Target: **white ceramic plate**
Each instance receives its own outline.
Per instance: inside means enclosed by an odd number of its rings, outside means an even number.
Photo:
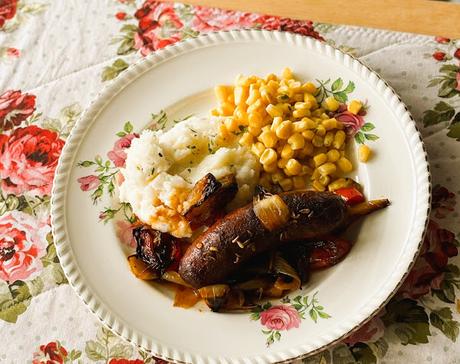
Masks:
[[[313,353],[342,338],[371,317],[393,294],[411,267],[420,246],[429,210],[430,178],[423,145],[412,118],[398,97],[380,77],[355,59],[319,41],[287,33],[259,31],[234,31],[207,35],[185,41],[156,52],[124,72],[102,92],[75,127],[62,153],[54,185],[52,203],[52,219],[55,242],[61,262],[68,279],[80,297],[103,322],[121,336],[158,356],[172,361],[200,363],[227,362],[242,363],[283,361]],[[365,219],[359,230],[356,244],[347,258],[337,266],[314,276],[311,282],[298,293],[311,299],[313,293],[329,318],[318,317],[316,324],[309,316],[310,306],[301,320],[292,309],[292,302],[277,310],[265,314],[265,318],[280,319],[278,328],[297,326],[280,332],[279,340],[266,347],[267,335],[260,319],[250,320],[249,314],[216,314],[206,310],[173,308],[169,294],[133,277],[126,264],[126,249],[118,242],[113,226],[98,222],[98,211],[111,202],[105,199],[96,206],[80,189],[77,179],[89,173],[83,168],[77,168],[77,161],[92,160],[97,153],[105,160],[125,122],[130,119],[136,131],[140,131],[149,123],[151,114],[165,108],[171,119],[198,112],[207,112],[213,105],[212,87],[217,84],[231,83],[237,73],[262,75],[279,71],[286,66],[290,66],[301,79],[343,79],[345,83],[352,80],[356,87],[350,97],[369,101],[370,108],[366,120],[373,121],[380,139],[371,145],[376,154],[371,163],[359,165],[357,176],[365,187],[368,198],[388,197],[392,203],[390,207]]]

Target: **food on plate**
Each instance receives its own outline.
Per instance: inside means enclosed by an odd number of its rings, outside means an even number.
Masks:
[[[234,85],[221,85],[215,87],[215,93],[219,103],[218,107],[212,110],[213,115],[224,117],[225,121],[220,128],[220,136],[230,139],[235,132],[244,131],[237,139],[240,144],[249,148],[262,164],[260,184],[267,188],[278,187],[285,191],[304,188],[310,185],[318,191],[333,190],[334,182],[340,173],[350,173],[354,167],[347,152],[348,140],[344,124],[335,118],[335,114],[347,110],[352,116],[365,112],[365,106],[360,100],[353,100],[347,104],[342,104],[332,96],[326,97],[320,104],[316,97],[320,90],[311,82],[303,83],[295,77],[290,69],[286,68],[280,77],[270,74],[264,78],[256,76],[237,76]],[[371,154],[369,146],[361,146],[359,152],[360,162],[367,162]]]
[[[344,259],[353,247],[352,242],[342,237],[342,233],[357,219],[388,206],[390,200],[384,199],[366,201],[362,186],[348,175],[354,168],[350,151],[353,146],[347,133],[347,126],[334,117],[339,111],[356,115],[366,108],[361,101],[353,100],[347,104],[332,97],[319,97],[319,89],[311,82],[302,83],[294,77],[290,69],[285,69],[281,77],[271,74],[264,78],[239,76],[233,85],[221,85],[214,89],[220,106],[211,111],[212,116],[193,116],[177,123],[169,130],[145,130],[131,142],[118,187],[120,201],[129,204],[138,220],[132,234],[136,242],[136,253],[128,257],[129,266],[138,279],[172,283],[176,288],[174,306],[191,307],[201,299],[214,311],[247,310],[264,298],[279,298],[308,282],[312,271],[329,268]],[[373,153],[369,147],[361,145],[356,152],[360,162],[367,162]]]
[[[221,282],[250,259],[259,254],[286,244],[293,242],[319,239],[345,228],[358,213],[366,213],[388,206],[388,200],[380,200],[365,204],[369,210],[349,208],[341,196],[330,192],[302,191],[292,191],[260,198],[256,198],[254,202],[233,211],[215,223],[195,239],[182,258],[179,265],[179,273],[186,282],[197,288]]]
[[[193,234],[189,219],[194,214],[191,208],[189,197],[195,184],[210,172],[216,180],[232,175],[237,186],[237,191],[230,204],[231,207],[241,206],[249,201],[258,182],[260,166],[256,158],[246,147],[237,145],[216,146],[216,137],[221,121],[217,119],[192,117],[177,124],[167,131],[160,130],[156,131],[146,130],[137,138],[133,139],[130,147],[127,152],[126,166],[120,170],[124,180],[119,187],[119,197],[121,201],[129,203],[139,220],[157,230],[178,237],[189,237]],[[184,212],[189,212],[188,218]]]

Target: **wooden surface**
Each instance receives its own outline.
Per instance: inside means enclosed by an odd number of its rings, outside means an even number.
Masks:
[[[453,38],[460,38],[460,4],[425,0],[347,0],[343,1],[333,0],[184,0],[181,2],[197,5],[213,6],[227,9],[240,10],[300,19],[307,19],[319,22],[354,25],[385,29],[423,34],[440,35]]]

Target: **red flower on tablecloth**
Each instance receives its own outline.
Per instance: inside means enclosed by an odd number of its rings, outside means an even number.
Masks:
[[[280,331],[285,330],[289,330],[293,328],[298,328],[300,324],[301,320],[298,311],[294,308],[290,306],[284,305],[276,305],[278,306],[273,306],[266,310],[260,313],[261,324],[267,327],[268,329]]]
[[[456,49],[453,55],[455,58],[460,59],[460,48]]]
[[[167,3],[147,0],[140,9],[135,12],[134,16],[139,20],[138,25],[139,30],[134,36],[134,47],[139,50],[144,56],[155,50],[162,48],[178,41],[182,38],[182,32],[183,24],[180,17],[176,14],[173,3]]]
[[[441,51],[437,51],[432,54],[432,55],[435,60],[440,61],[444,61],[446,58],[446,53]]]
[[[458,250],[455,241],[455,236],[452,232],[442,228],[434,221],[430,221],[428,226],[427,231],[419,258],[399,292],[403,297],[416,299],[428,293],[433,289],[440,289],[440,285],[444,277],[444,273],[448,263],[448,259],[458,255]]]
[[[0,1],[0,28],[2,28],[5,23],[6,20],[12,19],[15,15],[16,13],[18,0],[4,0]]]
[[[445,37],[437,36],[435,38],[436,43],[437,42],[443,44],[449,43],[450,41],[450,39]]]
[[[21,56],[20,50],[17,49],[12,47],[10,47],[6,49],[6,54],[8,57],[12,57],[17,58]]]
[[[20,211],[13,211],[0,217],[0,279],[10,282],[18,280],[23,280],[31,278],[42,269],[42,264],[40,258],[46,254],[46,249],[47,243],[46,236],[50,231],[50,227],[47,221],[40,220]]]
[[[455,194],[444,187],[439,185],[433,186],[432,197],[432,210],[436,218],[444,218],[450,213],[454,211],[454,207],[456,203]]]
[[[270,30],[274,30],[285,31],[312,37],[319,40],[324,40],[324,38],[314,29],[312,21],[297,20],[272,16],[264,16],[259,19],[261,23],[261,29]]]
[[[127,16],[126,12],[117,12],[115,15],[116,18],[121,21],[124,20],[125,20],[126,16]]]
[[[31,115],[35,110],[35,96],[25,93],[21,93],[21,91],[10,90],[0,95],[0,129],[9,130],[16,126],[18,126]]]
[[[99,186],[100,184],[100,180],[97,176],[93,175],[87,175],[89,176],[82,177],[77,179],[77,182],[80,183],[80,189],[83,191],[88,191],[93,190]]]
[[[23,128],[18,128],[10,135],[0,134],[0,167],[1,189],[6,193],[14,194],[18,195],[27,192],[41,196],[51,194],[52,183],[59,156],[64,144],[57,133],[53,131],[42,129],[34,125]]]
[[[131,133],[124,136],[116,141],[112,150],[107,153],[107,157],[111,160],[116,167],[124,167],[127,155],[125,149],[129,148],[133,139],[139,137],[139,135],[135,133]]]
[[[363,343],[371,342],[375,342],[383,336],[385,330],[385,326],[383,322],[380,317],[384,314],[382,312],[376,316],[356,331],[352,334],[343,340],[346,343],[350,345],[354,345],[360,342]]]
[[[32,364],[63,364],[66,360],[68,356],[68,351],[61,345],[59,341],[49,342],[48,344],[40,346],[39,351],[33,354],[33,359]]]
[[[110,364],[144,364],[144,360],[138,359],[119,359],[113,358],[107,363]]]

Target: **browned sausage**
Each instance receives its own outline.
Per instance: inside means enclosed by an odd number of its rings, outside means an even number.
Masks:
[[[179,263],[179,273],[186,282],[197,288],[212,284],[223,282],[227,276],[236,270],[246,261],[258,254],[290,241],[311,239],[329,234],[344,224],[347,214],[347,206],[341,197],[330,192],[296,191],[279,194],[289,209],[291,215],[287,223],[279,229],[269,232],[254,213],[252,203],[234,211],[215,223],[192,243]]]

